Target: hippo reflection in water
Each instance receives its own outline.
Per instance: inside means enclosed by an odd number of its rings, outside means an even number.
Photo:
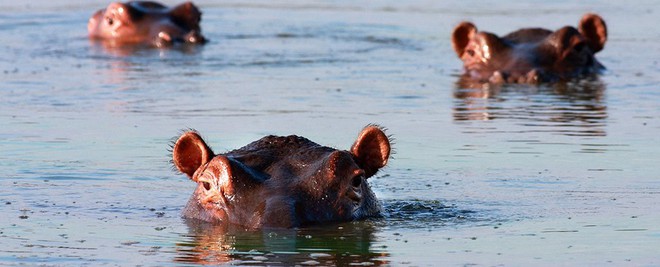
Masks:
[[[98,11],[89,19],[88,30],[90,38],[109,42],[114,45],[137,44],[153,45],[159,47],[170,45],[174,43],[204,44],[206,40],[201,34],[200,22],[201,18],[201,12],[193,3],[188,2],[169,8],[157,2],[145,1],[130,1],[125,3],[112,3],[106,8]]]
[[[272,228],[251,230],[247,231],[243,228],[224,224],[210,224],[195,220],[184,220],[188,230],[183,239],[175,243],[174,262],[185,265],[227,266],[231,265],[256,264],[263,266],[299,266],[310,265],[308,260],[318,258],[318,252],[323,251],[322,266],[348,266],[352,265],[367,266],[390,266],[388,259],[390,254],[385,246],[376,246],[377,234],[382,230],[379,226],[370,222],[350,223],[340,223],[333,227],[327,227],[322,225],[307,227],[303,229]],[[256,262],[254,251],[267,254]]]
[[[578,29],[570,26],[566,26],[555,31],[539,28],[524,28],[501,37],[491,33],[478,31],[475,25],[469,22],[463,22],[456,27],[452,34],[452,45],[458,56],[464,63],[465,73],[464,77],[482,82],[501,83],[527,83],[550,82],[565,80],[589,74],[597,73],[605,68],[596,59],[594,54],[602,50],[607,38],[607,29],[604,20],[596,14],[585,14],[580,22]]]
[[[364,128],[349,151],[325,147],[299,136],[289,136],[285,137],[271,136],[264,137],[242,148],[218,155],[213,152],[196,131],[184,132],[173,144],[173,163],[176,168],[198,184],[183,213],[184,217],[199,219],[204,221],[228,223],[249,228],[272,227],[295,227],[324,222],[357,220],[381,215],[381,207],[366,180],[387,164],[390,154],[390,141],[380,127],[371,125]]]

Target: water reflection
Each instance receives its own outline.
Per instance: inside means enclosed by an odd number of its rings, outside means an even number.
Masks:
[[[339,266],[360,265],[373,266],[390,265],[391,256],[385,244],[392,240],[385,240],[387,236],[395,235],[395,239],[400,237],[399,231],[407,231],[411,229],[439,229],[463,224],[486,223],[494,221],[488,215],[445,205],[437,200],[388,200],[383,202],[384,217],[363,221],[316,226],[297,229],[276,229],[246,230],[237,226],[211,224],[195,220],[184,220],[188,227],[188,233],[182,236],[182,240],[176,244],[176,255],[173,260],[179,263],[249,265],[281,265],[285,266],[304,265]]]
[[[494,120],[510,120],[526,128],[522,132],[548,132],[566,135],[589,136],[606,136],[607,106],[604,99],[605,84],[599,79],[595,77],[560,83],[536,85],[526,85],[512,84],[498,85],[486,83],[479,83],[462,77],[455,83],[453,115],[455,121]]]
[[[171,46],[160,47],[156,47],[145,45],[136,44],[134,45],[120,44],[113,41],[89,39],[90,45],[94,51],[106,53],[113,56],[120,57],[124,57],[138,54],[146,52],[150,54],[154,52],[161,53],[168,51],[177,51],[184,54],[197,54],[201,51],[203,47],[199,45],[185,44],[175,44]]]
[[[161,80],[166,81],[161,77],[184,77],[196,74],[196,68],[203,64],[203,60],[200,57],[203,47],[198,45],[194,45],[178,44],[171,47],[163,48],[159,48],[142,45],[126,45],[118,46],[108,42],[95,40],[90,40],[90,56],[96,63],[98,72],[104,79],[99,85],[104,87],[117,85],[123,88],[129,85],[140,85],[144,84],[141,88],[154,87],[154,81],[149,79]],[[196,80],[190,79],[192,83]]]
[[[256,264],[289,266],[298,265],[329,265],[336,266],[359,265],[387,265],[388,252],[382,247],[375,246],[376,240],[375,233],[378,229],[374,222],[368,221],[346,223],[299,229],[267,229],[252,231],[225,225],[215,225],[193,220],[186,220],[189,230],[183,241],[176,244],[177,255],[173,261],[181,263],[213,264],[252,265]]]

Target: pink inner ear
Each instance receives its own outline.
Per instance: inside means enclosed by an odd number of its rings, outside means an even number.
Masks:
[[[607,28],[605,23],[603,19],[599,16],[595,14],[587,14],[583,16],[580,22],[579,29],[580,33],[585,37],[590,48],[594,53],[598,52],[602,50],[607,39]]]
[[[454,30],[452,34],[452,46],[457,54],[459,58],[463,56],[464,51],[470,40],[474,35],[478,31],[475,25],[469,22],[463,22],[457,26]]]
[[[351,149],[352,154],[356,157],[361,168],[365,169],[365,176],[368,177],[373,176],[378,170],[386,165],[389,158],[391,148],[388,137],[376,126],[367,126],[360,134]]]
[[[202,165],[209,161],[214,156],[212,151],[198,134],[194,132],[185,132],[175,143],[173,149],[173,162],[179,171],[186,174],[191,178],[192,178],[196,170]]]

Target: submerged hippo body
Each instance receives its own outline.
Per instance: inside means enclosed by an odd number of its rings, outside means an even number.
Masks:
[[[452,34],[452,45],[458,56],[464,62],[465,78],[484,82],[499,83],[533,83],[558,81],[600,72],[604,67],[596,59],[594,54],[602,50],[607,38],[607,29],[604,20],[596,14],[585,14],[581,20],[577,29],[568,25],[555,31],[538,28],[525,28],[500,37],[491,33],[478,31],[475,25],[469,22],[463,22],[456,27]]]
[[[201,29],[199,24],[201,20],[201,11],[190,1],[171,8],[156,2],[146,1],[131,1],[124,3],[112,3],[106,8],[98,11],[89,19],[88,30],[90,38],[109,42],[114,45],[135,44],[142,44],[158,46],[165,46],[175,43],[203,43],[207,40],[201,35]]]
[[[267,136],[242,148],[218,155],[214,154],[199,135],[195,131],[184,132],[173,145],[173,162],[176,168],[198,184],[183,213],[184,217],[193,218],[211,222],[227,223],[251,228],[270,227],[294,227],[323,222],[357,220],[380,215],[381,207],[366,180],[387,164],[390,153],[390,144],[388,138],[381,129],[375,126],[366,126],[349,151],[339,150],[319,145],[305,138],[297,136],[280,137],[276,136]]]

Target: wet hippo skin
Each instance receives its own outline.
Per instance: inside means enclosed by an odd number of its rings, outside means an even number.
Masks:
[[[130,1],[123,3],[117,2],[109,4],[106,8],[100,10],[93,14],[88,23],[88,32],[91,39],[109,42],[115,45],[140,44],[152,45],[159,47],[179,43],[203,44],[207,41],[201,34],[200,22],[201,18],[201,11],[190,1],[170,8],[156,2],[146,1]]]
[[[603,65],[597,61],[594,55],[603,49],[607,38],[607,28],[603,19],[595,14],[585,14],[580,21],[577,29],[571,26],[566,26],[554,31],[541,28],[524,28],[501,37],[491,33],[478,31],[476,26],[469,22],[462,22],[454,30],[452,34],[452,45],[459,58],[464,62],[465,77],[477,81],[496,83],[531,83],[560,81],[591,74],[597,73],[604,69]]]
[[[362,130],[349,151],[325,147],[299,136],[266,136],[242,148],[221,154],[215,154],[196,131],[189,131],[182,134],[174,143],[172,149],[174,167],[198,184],[183,212],[183,216],[210,222],[240,225],[248,228],[275,227],[289,228],[324,222],[350,221],[379,216],[382,208],[368,184],[368,179],[386,165],[390,155],[390,142],[388,136],[378,126],[370,125]]]

